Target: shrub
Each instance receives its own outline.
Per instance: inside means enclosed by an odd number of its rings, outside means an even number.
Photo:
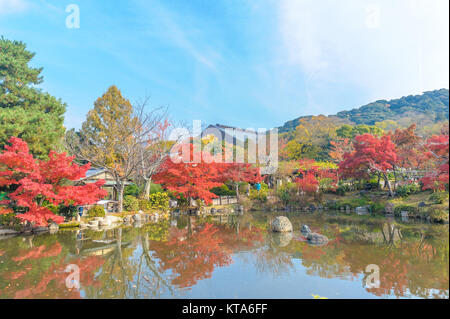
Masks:
[[[89,209],[88,214],[89,217],[105,217],[105,212],[104,207],[99,205],[96,205]]]
[[[350,208],[354,208],[364,206],[371,205],[372,203],[367,198],[361,197],[353,197],[355,198],[346,199],[338,201],[335,206],[336,206],[336,208],[344,207],[348,205]]]
[[[340,196],[344,196],[345,194],[351,190],[350,186],[346,184],[341,184],[337,187],[336,192],[336,194]]]
[[[157,192],[157,193],[152,194],[149,196],[149,200],[143,199],[139,200],[139,209],[144,211],[148,211],[153,209],[158,210],[167,210],[169,207],[169,195],[166,193],[161,192]]]
[[[131,196],[138,197],[141,192],[141,189],[135,184],[130,184],[125,186],[124,193],[125,196],[129,195]]]
[[[153,209],[165,210],[169,208],[169,195],[166,193],[161,192],[157,192],[150,195],[149,200],[150,204]]]
[[[233,196],[236,194],[235,191],[229,189],[229,188],[227,185],[223,184],[223,185],[211,189],[211,192],[218,196]]]
[[[124,195],[124,203],[123,203],[125,211],[135,211],[139,210],[139,200],[135,197],[130,195],[126,195],[125,197]]]
[[[394,212],[396,215],[400,215],[402,211],[406,211],[412,213],[417,213],[418,209],[417,207],[410,205],[402,205],[395,207]]]
[[[435,204],[442,204],[448,200],[449,194],[445,192],[434,192],[434,193],[430,195],[429,200],[431,201]]]
[[[141,199],[138,201],[139,205],[139,210],[146,211],[147,211],[151,210],[152,206],[151,208],[151,202],[149,200],[145,199]]]
[[[0,225],[16,228],[20,226],[21,222],[19,219],[15,217],[16,215],[15,213],[11,212],[12,213],[0,214]]]
[[[69,220],[77,216],[77,207],[73,205],[68,205],[70,206],[60,206],[57,213],[65,218],[65,220]]]
[[[397,195],[401,196],[402,197],[406,197],[412,194],[414,194],[420,192],[420,186],[414,183],[413,183],[405,185],[399,186],[398,186],[396,190]]]
[[[264,190],[262,187],[260,191],[259,191],[252,189],[250,190],[250,194],[249,198],[252,200],[256,200],[262,202],[266,202],[267,200],[267,190]]]
[[[373,203],[370,205],[371,211],[371,212],[378,213],[384,212],[385,208],[385,205],[381,203]]]
[[[286,183],[284,184],[278,188],[277,193],[278,196],[281,202],[286,205],[287,204],[291,202],[295,197],[297,190],[297,186],[293,183]]]

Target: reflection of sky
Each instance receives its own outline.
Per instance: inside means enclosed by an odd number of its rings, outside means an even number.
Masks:
[[[215,268],[212,278],[201,280],[189,293],[189,298],[302,298],[309,299],[313,298],[312,294],[330,298],[377,298],[374,295],[362,289],[362,276],[353,281],[349,281],[340,279],[334,279],[322,278],[318,276],[311,276],[307,274],[307,268],[301,265],[301,260],[291,260],[295,268],[280,274],[275,277],[272,273],[255,271],[254,263],[256,262],[256,256],[250,252],[246,252],[233,255],[233,263],[226,267]]]

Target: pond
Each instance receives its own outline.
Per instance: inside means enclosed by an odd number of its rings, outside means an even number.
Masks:
[[[219,216],[203,218],[183,216],[169,221],[137,227],[125,227],[101,231],[83,230],[61,230],[57,233],[4,239],[0,240],[0,298],[308,298],[319,296],[329,298],[449,298],[449,240],[448,225],[425,224],[391,219],[343,215],[336,213],[317,213],[295,212],[283,214],[291,220],[295,231],[291,234],[274,234],[268,231],[269,221],[280,213],[255,212],[237,216]],[[327,245],[314,246],[307,243],[299,230],[302,224],[308,224],[313,231],[326,235],[330,240]],[[79,289],[67,287],[67,278],[75,268],[79,270]],[[373,275],[370,264],[379,268],[379,286],[371,288],[369,277]]]

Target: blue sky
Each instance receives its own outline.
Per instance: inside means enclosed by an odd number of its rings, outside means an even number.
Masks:
[[[65,126],[78,128],[96,99],[112,84],[117,85],[132,102],[149,95],[152,107],[168,106],[173,119],[189,122],[195,119],[207,123],[218,123],[250,128],[272,128],[301,115],[318,114],[332,114],[380,99],[394,98],[449,86],[448,0],[375,0],[371,1],[351,0],[257,0],[164,0],[116,0],[0,0],[0,34],[9,39],[24,41],[30,50],[37,53],[32,65],[44,67],[42,88],[68,103]],[[80,8],[80,29],[66,28],[66,7],[74,3]]]

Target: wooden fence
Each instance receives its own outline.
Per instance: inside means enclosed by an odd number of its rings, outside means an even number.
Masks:
[[[221,196],[217,198],[214,198],[212,201],[213,206],[214,205],[221,205],[234,204],[238,202],[237,199],[237,197],[233,196]]]

